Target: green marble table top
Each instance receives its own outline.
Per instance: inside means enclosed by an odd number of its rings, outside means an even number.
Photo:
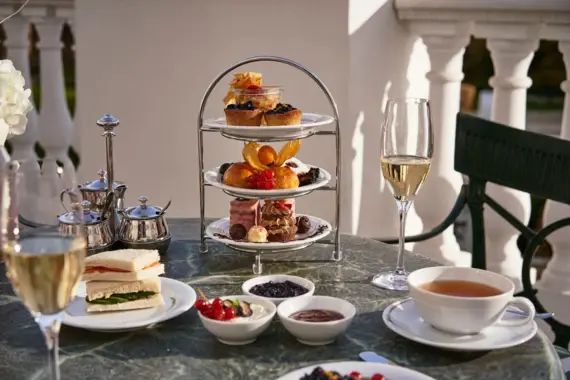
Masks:
[[[236,347],[227,346],[220,343],[204,329],[194,309],[174,319],[150,329],[118,334],[96,333],[64,326],[60,334],[62,379],[118,380],[129,379],[145,380],[206,379],[274,379],[292,370],[319,362],[357,360],[360,351],[374,351],[401,365],[409,367],[441,380],[477,379],[492,380],[515,379],[519,380],[564,379],[564,374],[554,348],[542,332],[528,342],[515,348],[479,353],[451,352],[425,346],[407,340],[391,332],[382,322],[382,310],[392,302],[404,298],[407,294],[379,289],[369,284],[374,273],[395,267],[396,248],[369,239],[343,235],[341,242],[344,259],[340,263],[329,262],[332,246],[316,245],[297,252],[263,255],[264,274],[286,273],[306,277],[316,283],[316,294],[345,298],[356,305],[358,313],[347,333],[329,346],[311,347],[300,344],[275,320],[270,328],[251,345]],[[252,276],[253,255],[235,252],[219,244],[209,242],[209,253],[200,255],[197,242],[199,220],[175,219],[169,221],[173,236],[171,247],[163,259],[166,266],[166,275],[202,289],[209,295],[239,294],[243,282]],[[47,364],[46,350],[40,330],[27,311],[13,294],[2,267],[0,271],[0,380],[43,379]],[[408,270],[436,265],[425,257],[409,253],[406,258]]]

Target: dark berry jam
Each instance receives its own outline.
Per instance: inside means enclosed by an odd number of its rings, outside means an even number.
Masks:
[[[226,107],[227,110],[253,110],[256,108],[255,107],[252,101],[247,101],[246,103],[236,104],[231,104]]]
[[[302,286],[298,284],[294,283],[290,281],[278,282],[273,282],[271,281],[266,283],[253,286],[249,291],[252,294],[264,297],[273,298],[287,298],[299,296],[308,293],[309,290]]]
[[[286,104],[278,103],[274,109],[267,111],[268,114],[277,114],[289,112],[295,110],[296,108],[289,104]]]

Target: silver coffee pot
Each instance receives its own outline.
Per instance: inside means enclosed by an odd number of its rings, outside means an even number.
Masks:
[[[90,202],[94,211],[101,213],[103,210],[107,196],[108,190],[108,184],[106,176],[106,172],[104,169],[100,169],[97,173],[99,175],[99,179],[79,185],[78,188],[81,193],[83,200],[86,200]],[[117,210],[123,208],[124,202],[124,198],[127,187],[123,182],[114,182],[113,184],[115,204],[114,210]],[[120,218],[117,212],[114,211],[116,224],[118,226],[120,222]]]
[[[165,219],[164,215],[171,203],[170,201],[163,207],[152,206],[147,204],[148,199],[145,195],[138,198],[140,205],[119,210],[121,220],[118,232],[118,236],[119,240],[125,248],[144,249],[157,249],[161,253],[166,253],[171,240],[171,234]]]

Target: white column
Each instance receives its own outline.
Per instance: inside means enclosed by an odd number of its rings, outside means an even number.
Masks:
[[[68,149],[71,143],[73,125],[68,108],[65,93],[64,78],[61,49],[63,45],[61,41],[61,33],[64,20],[56,17],[46,17],[37,22],[36,26],[40,40],[38,46],[40,51],[41,71],[41,111],[39,116],[40,142],[46,152],[46,156],[50,158],[56,158],[64,164],[66,177],[73,175],[73,166],[67,155]],[[50,173],[55,171],[50,169]]]
[[[556,313],[557,319],[565,323],[570,323],[570,294],[567,293],[570,286],[570,239],[568,235],[569,226],[550,234],[547,238],[553,249],[553,256],[542,275],[541,279],[537,282],[536,287],[539,291],[539,299],[548,310]],[[565,93],[565,98],[563,116],[561,130],[561,138],[570,140],[570,78],[567,73],[570,73],[570,41],[559,42],[559,50],[562,52],[567,74],[567,79],[560,85]],[[562,203],[548,201],[546,206],[545,215],[545,226],[550,224],[560,219],[570,217],[570,206]]]
[[[30,22],[28,18],[17,16],[12,18],[3,24],[6,35],[6,39],[4,43],[7,50],[7,55],[8,59],[12,60],[16,69],[21,71],[26,83],[26,88],[31,88],[31,78],[29,60],[29,32]],[[12,157],[15,159],[34,159],[36,156],[34,149],[34,145],[38,139],[37,118],[37,114],[35,108],[27,114],[28,121],[26,131],[23,135],[13,137],[10,141],[13,148]]]
[[[532,82],[528,75],[528,70],[535,51],[538,47],[539,38],[517,39],[508,39],[502,36],[510,30],[505,31],[503,26],[499,26],[497,32],[487,40],[487,46],[490,51],[493,62],[495,74],[489,81],[494,90],[491,115],[491,120],[520,129],[526,129],[526,109],[527,89],[531,86]],[[489,208],[485,207],[485,224],[487,255],[487,269],[504,274],[514,280],[517,288],[521,287],[520,279],[522,266],[521,254],[516,243],[519,232]],[[530,196],[525,193],[488,183],[486,193],[526,225],[530,216]],[[524,37],[528,34],[528,30],[521,27],[518,34]],[[502,37],[495,38],[496,34]]]
[[[434,145],[434,155],[429,176],[415,203],[416,211],[421,218],[424,226],[424,231],[428,231],[442,222],[452,209],[463,183],[462,176],[454,170],[454,153],[456,117],[460,104],[460,86],[463,75],[462,71],[464,50],[469,41],[468,25],[449,25],[450,29],[443,35],[434,35],[429,25],[425,25],[419,30],[427,49],[430,58],[431,68],[427,75],[430,82],[430,88],[429,97],[432,109],[432,118],[435,138]],[[416,252],[426,255],[440,263],[464,266],[469,266],[471,262],[471,256],[461,251],[453,231],[453,227],[449,227],[443,234],[424,242],[417,243],[415,247]]]

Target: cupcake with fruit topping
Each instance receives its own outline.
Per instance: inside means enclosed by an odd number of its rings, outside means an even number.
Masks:
[[[267,126],[276,126],[297,125],[301,124],[302,111],[296,108],[289,104],[278,103],[276,107],[268,111],[266,111],[264,115]]]
[[[253,102],[249,101],[248,102],[235,104],[229,104],[224,110],[226,118],[227,125],[240,126],[260,126],[263,116],[263,112],[258,108],[254,106]]]
[[[287,242],[295,240],[295,235],[297,230],[296,221],[293,216],[293,211],[289,205],[276,201],[271,202],[266,202],[263,206],[261,212],[261,225],[267,230],[267,240],[270,242]]]

